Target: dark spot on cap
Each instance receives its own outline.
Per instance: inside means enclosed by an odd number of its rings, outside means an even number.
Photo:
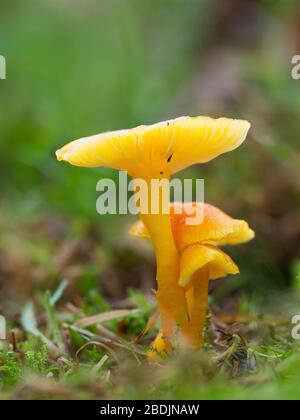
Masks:
[[[170,162],[172,158],[173,154],[173,153],[168,157],[167,162]]]

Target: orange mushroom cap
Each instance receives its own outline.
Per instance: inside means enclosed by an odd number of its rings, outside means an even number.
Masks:
[[[174,239],[180,254],[180,275],[179,284],[183,286],[187,285],[192,275],[198,270],[205,268],[208,271],[210,280],[224,277],[229,274],[235,274],[239,273],[238,268],[231,258],[215,245],[222,245],[243,243],[249,241],[254,237],[254,233],[246,221],[233,219],[225,213],[212,205],[199,203],[184,203],[182,209],[182,214],[176,214],[176,209],[182,204],[178,203],[172,203],[170,207],[170,215]],[[151,238],[148,232],[142,221],[138,221],[130,228],[130,235],[137,236],[143,238]],[[203,211],[203,219],[201,223],[197,225],[190,225],[186,224],[187,217],[191,217],[197,206]]]
[[[186,286],[189,282],[194,273],[195,273],[199,270],[206,270],[209,280],[213,280],[225,277],[230,274],[234,275],[239,273],[239,270],[237,266],[229,256],[217,247],[211,245],[195,244],[187,247],[182,253],[180,259],[180,275],[179,284],[182,286]]]
[[[179,252],[188,246],[197,243],[206,243],[222,245],[231,245],[244,243],[249,241],[254,238],[255,234],[246,221],[234,219],[221,210],[214,206],[206,203],[185,203],[181,205],[181,203],[170,203],[170,215],[174,239]],[[129,233],[133,236],[150,239],[150,235],[147,229],[140,219],[130,227]],[[203,211],[203,219],[198,225],[192,225],[186,224],[186,219],[192,217],[195,211],[196,205],[202,213]],[[181,214],[176,214],[176,209],[182,206],[182,210]]]

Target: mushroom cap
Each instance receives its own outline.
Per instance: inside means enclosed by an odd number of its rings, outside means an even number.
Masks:
[[[230,274],[238,274],[239,270],[237,266],[228,255],[218,248],[212,245],[204,244],[193,244],[184,249],[180,257],[180,274],[179,285],[184,287],[188,285],[194,273],[204,269],[208,276],[209,280],[213,280],[225,277]]]
[[[177,247],[180,252],[188,246],[196,244],[207,244],[230,245],[244,243],[249,241],[253,238],[255,234],[246,221],[234,219],[219,209],[209,204],[197,203],[171,203],[170,208],[170,215],[174,239]],[[131,235],[143,238],[150,238],[150,234],[142,221],[139,220],[132,225],[129,232]],[[186,219],[192,217],[196,210],[196,206],[203,215],[203,220],[197,225],[188,225]],[[182,206],[181,214],[176,214],[177,209]]]
[[[66,161],[77,166],[92,167],[103,166],[126,171],[131,175],[137,177],[144,177],[148,176],[159,177],[163,174],[168,176],[194,164],[207,162],[222,154],[235,149],[244,141],[250,127],[250,123],[242,120],[223,118],[215,119],[203,116],[193,117],[186,116],[161,122],[151,125],[143,125],[130,129],[108,132],[76,140],[66,145],[56,152],[57,160]]]
[[[235,274],[239,273],[239,269],[229,256],[215,245],[222,245],[243,243],[251,240],[254,236],[254,232],[250,228],[246,221],[233,219],[225,213],[212,205],[200,203],[172,203],[170,206],[170,215],[174,239],[178,250],[180,254],[180,273],[179,284],[184,287],[188,285],[191,280],[194,273],[202,271],[206,273],[211,280],[222,278],[230,274]],[[150,239],[150,234],[141,220],[133,224],[129,232],[131,235]],[[186,224],[187,217],[191,217],[196,210],[197,206],[203,213],[203,219],[199,225],[192,225]],[[177,214],[178,211],[179,205],[182,210],[181,214]]]

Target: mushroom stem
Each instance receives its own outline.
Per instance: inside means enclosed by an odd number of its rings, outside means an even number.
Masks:
[[[186,294],[188,310],[190,321],[189,328],[187,332],[191,341],[195,348],[199,348],[203,347],[204,342],[203,337],[206,318],[208,306],[208,296],[209,274],[207,270],[199,270],[193,274],[191,281],[191,287],[187,290]]]
[[[176,324],[182,322],[185,315],[186,301],[184,288],[178,285],[179,271],[179,256],[175,245],[171,226],[170,215],[163,212],[162,199],[160,199],[159,211],[158,214],[151,214],[151,210],[146,214],[140,214],[141,219],[147,228],[150,234],[156,256],[157,270],[157,282],[158,288],[156,293],[161,319],[162,335],[165,340],[170,340],[174,337]],[[151,203],[152,194],[151,187],[151,180],[147,180],[149,203]],[[169,198],[164,197],[164,200],[168,200],[168,203],[164,202],[164,206],[169,209]],[[152,197],[156,200],[159,197]]]

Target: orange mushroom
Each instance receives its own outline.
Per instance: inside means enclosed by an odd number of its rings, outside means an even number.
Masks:
[[[131,129],[108,132],[74,141],[68,144],[56,152],[57,160],[69,162],[74,165],[88,167],[104,166],[126,171],[135,179],[143,178],[149,187],[150,193],[149,197],[151,201],[151,179],[165,179],[169,180],[171,175],[193,164],[207,162],[222,154],[238,147],[245,140],[250,124],[246,121],[223,118],[217,119],[200,116],[198,117],[182,117],[147,126],[140,126]],[[178,284],[179,272],[179,260],[177,248],[174,243],[169,215],[163,213],[161,206],[157,214],[140,214],[141,219],[148,230],[155,250],[157,265],[157,280],[158,286],[157,297],[161,318],[163,337],[166,341],[170,341],[174,335],[176,325],[182,316],[182,312],[186,304],[185,289]]]
[[[220,249],[218,245],[237,244],[249,241],[254,237],[254,233],[245,221],[233,219],[222,211],[212,205],[199,203],[172,203],[170,207],[170,217],[174,239],[180,258],[180,274],[178,278],[178,284],[185,289],[189,324],[183,326],[182,332],[197,349],[203,345],[203,334],[208,302],[208,284],[210,280],[222,278],[230,274],[239,274],[239,269],[229,256]],[[150,238],[149,233],[142,221],[138,221],[130,228],[130,234],[143,238]],[[195,212],[198,206],[203,210],[203,221],[197,225],[188,225],[185,220]],[[159,332],[148,358],[152,361],[156,360],[155,353],[160,353],[162,348],[161,340],[162,336]],[[184,209],[180,215],[175,209],[179,206]]]

